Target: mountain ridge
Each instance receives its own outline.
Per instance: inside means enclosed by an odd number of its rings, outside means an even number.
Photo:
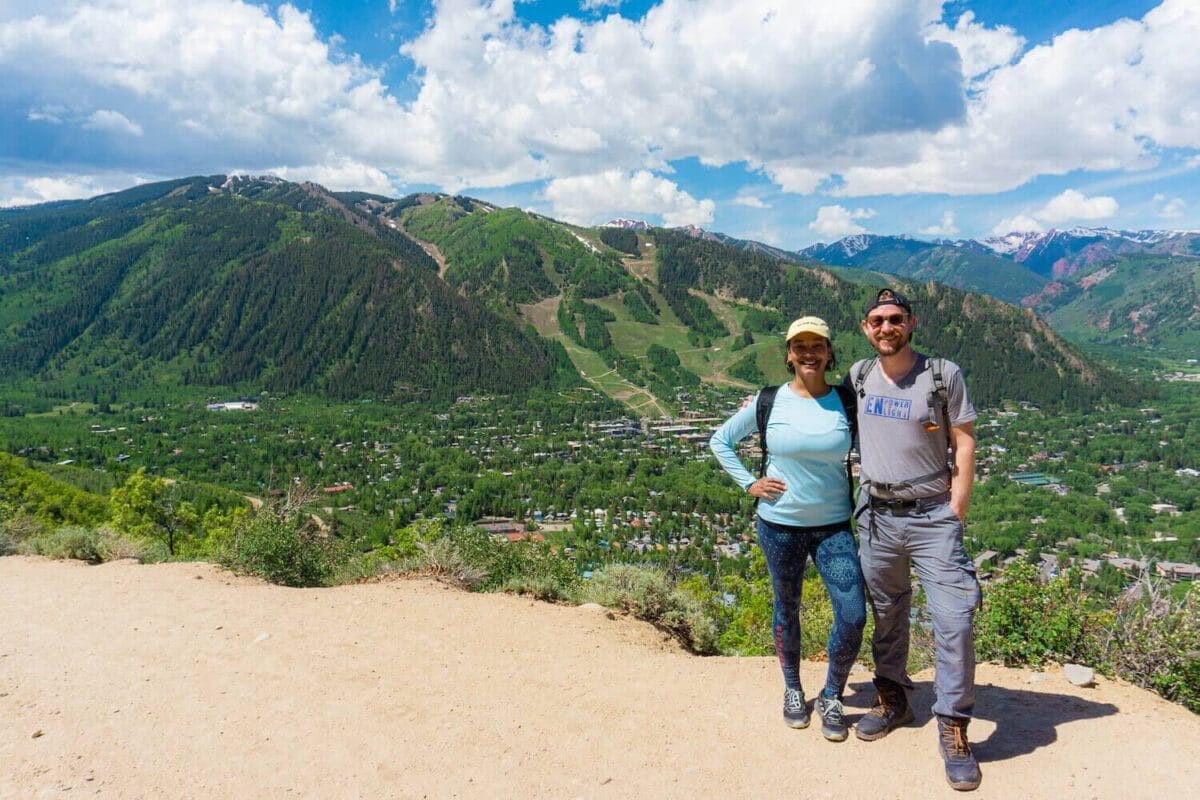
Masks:
[[[782,378],[776,337],[790,316],[818,312],[829,320],[848,359],[868,349],[857,333],[858,311],[872,287],[896,280],[870,271],[838,272],[815,261],[781,259],[777,253],[696,229],[627,231],[618,236],[463,197],[426,193],[395,199],[250,176],[207,176],[151,185],[54,210],[40,209],[0,213],[0,336],[6,377],[83,390],[173,381],[202,386],[235,385],[254,391],[318,391],[341,397],[407,392],[420,396],[590,383],[616,398],[673,402],[702,380],[751,387]],[[921,309],[921,339],[971,373],[981,403],[1013,399],[1091,405],[1108,395],[1129,399],[1139,394],[1132,385],[1088,361],[1026,311],[930,282],[930,273],[901,278]],[[1025,342],[1021,369],[1005,362],[1016,354],[986,346],[988,338]],[[976,329],[964,336],[964,308]]]

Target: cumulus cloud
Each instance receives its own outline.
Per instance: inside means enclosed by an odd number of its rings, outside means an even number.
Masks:
[[[865,233],[866,229],[854,220],[867,219],[874,217],[876,213],[873,209],[858,208],[852,211],[840,205],[819,207],[816,219],[807,226],[825,240],[835,240],[851,235]]]
[[[91,114],[83,127],[90,129],[139,137],[143,135],[143,128],[116,110],[100,109]]]
[[[0,207],[12,207],[64,200],[81,199],[122,189],[145,182],[143,178],[134,175],[114,174],[110,175],[23,176],[0,176]]]
[[[1200,37],[1200,7],[1192,0],[1166,0],[1139,21],[1125,19],[1091,30],[1068,30],[1049,43],[1029,50],[1013,64],[996,68],[976,84],[964,121],[947,126],[930,135],[897,134],[889,143],[891,154],[876,146],[842,172],[844,183],[838,193],[845,195],[921,192],[980,193],[1012,189],[1039,175],[1060,175],[1076,170],[1140,170],[1155,166],[1161,147],[1200,148],[1200,118],[1195,110],[1200,102],[1200,50],[1191,45]]]
[[[761,242],[774,246],[782,246],[783,238],[778,230],[770,227],[763,227],[752,230],[736,234],[737,238]]]
[[[204,151],[226,163],[306,165],[333,153],[415,181],[451,188],[489,187],[591,174],[604,169],[665,171],[672,160],[693,157],[713,166],[742,161],[777,177],[788,191],[810,191],[828,172],[819,165],[832,148],[867,137],[936,130],[964,114],[959,61],[953,45],[925,39],[922,31],[939,10],[936,3],[901,0],[855,0],[837,5],[750,0],[732,6],[723,0],[662,0],[636,21],[613,14],[590,20],[564,17],[546,28],[517,20],[513,0],[437,0],[426,29],[401,49],[415,64],[416,97],[399,103],[377,73],[323,41],[308,15],[285,3],[276,9],[234,0],[198,0],[170,5],[153,0],[108,0],[90,5],[49,0],[45,14],[0,23],[0,72],[30,88],[35,104],[95,102],[97,108],[137,109],[138,124],[174,151],[161,153],[162,168]]]
[[[770,209],[772,206],[756,194],[748,190],[743,190],[732,200],[732,204],[756,209]]]
[[[950,211],[944,211],[940,223],[919,229],[919,233],[930,236],[941,237],[948,237],[956,235],[959,231],[956,225],[954,212]]]
[[[1162,204],[1158,212],[1160,217],[1166,219],[1173,219],[1181,217],[1186,210],[1188,204],[1180,197],[1175,197],[1168,199],[1163,194],[1159,194],[1154,197],[1155,204]]]
[[[606,9],[618,9],[622,4],[623,0],[581,0],[580,9],[587,11],[594,11]]]
[[[20,162],[53,165],[64,151],[92,160],[95,170],[129,168],[118,138],[64,124],[55,136],[44,135],[53,120],[88,120],[93,128],[142,135],[139,168],[167,175],[245,165],[256,170],[364,164],[409,183],[431,183],[452,191],[593,176],[604,171],[668,173],[673,161],[690,157],[714,166],[743,162],[789,192],[857,196],[922,192],[965,194],[1009,190],[1039,175],[1086,170],[1140,170],[1154,165],[1164,148],[1200,148],[1200,7],[1192,0],[1166,0],[1140,20],[1121,20],[1093,30],[1071,30],[1029,51],[1014,30],[983,26],[968,12],[948,26],[938,0],[846,0],[840,4],[767,0],[660,0],[638,20],[604,13],[535,26],[516,18],[516,0],[435,0],[425,30],[400,48],[415,67],[412,99],[401,101],[378,73],[320,34],[309,15],[286,3],[277,7],[240,0],[37,0],[23,0],[0,11],[0,117]],[[614,7],[616,0],[579,0],[592,11]]]
[[[596,174],[558,179],[549,182],[544,192],[545,198],[551,202],[556,216],[578,224],[593,224],[615,216],[633,216],[658,215],[666,226],[696,225],[702,226],[712,222],[715,204],[711,199],[698,200],[671,181],[644,170],[629,174],[616,170],[607,170]]]
[[[992,228],[991,233],[995,236],[1002,236],[1012,233],[1041,232],[1045,229],[1042,224],[1032,217],[1022,214],[1003,219]]]
[[[1074,189],[1068,189],[1046,202],[1039,210],[1026,211],[1000,221],[992,228],[992,235],[1002,236],[1012,232],[1040,232],[1064,222],[1077,221],[1092,221],[1112,217],[1118,212],[1119,205],[1115,198],[1108,196],[1089,197]]]
[[[397,194],[397,186],[386,173],[375,167],[344,158],[332,158],[329,162],[303,166],[277,166],[266,170],[267,174],[272,174],[289,181],[310,181],[335,191],[344,191],[357,190],[389,196]],[[247,173],[253,170],[239,169],[231,172],[240,173]]]
[[[1010,64],[1023,49],[1025,41],[1014,29],[1004,26],[990,28],[975,22],[974,13],[969,11],[962,14],[953,28],[940,23],[931,27],[928,35],[932,39],[949,43],[958,51],[963,65],[963,75],[968,78],[976,78],[1000,66]]]
[[[1068,189],[1052,199],[1041,209],[1033,214],[1037,219],[1045,223],[1053,224],[1073,220],[1094,220],[1108,218],[1115,215],[1119,207],[1117,202],[1113,197],[1103,196],[1089,198],[1074,189]]]

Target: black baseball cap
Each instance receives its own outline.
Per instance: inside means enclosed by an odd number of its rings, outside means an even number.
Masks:
[[[866,305],[863,314],[864,318],[868,315],[870,311],[877,307],[885,305],[895,305],[904,309],[906,313],[912,315],[912,308],[907,298],[897,290],[885,287],[877,292]]]

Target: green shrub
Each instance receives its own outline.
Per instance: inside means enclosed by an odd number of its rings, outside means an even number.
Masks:
[[[219,556],[219,563],[235,571],[259,576],[271,582],[288,586],[304,587],[329,585],[346,558],[346,549],[340,541],[320,530],[308,519],[297,513],[280,513],[265,507],[239,521],[227,548]]]
[[[1099,667],[1141,687],[1151,689],[1167,699],[1181,704],[1200,714],[1200,592],[1193,588],[1181,599],[1172,598],[1165,586],[1153,582],[1144,577],[1142,583],[1142,598],[1134,601],[1127,596],[1118,601],[1110,623],[1102,629],[1097,651],[1104,655]]]
[[[145,559],[147,548],[141,543],[123,536],[108,528],[87,528],[80,526],[63,526],[51,532],[28,539],[18,548],[32,554],[57,559],[74,559],[96,564],[123,558]]]
[[[581,599],[627,612],[673,634],[687,647],[697,653],[708,654],[717,652],[720,635],[719,623],[710,609],[691,594],[672,585],[665,573],[655,569],[625,564],[615,564],[595,573],[583,588]]]
[[[10,509],[0,508],[0,513],[4,518],[0,525],[0,537],[6,538],[14,549],[19,547],[21,543],[33,538],[43,535],[47,532],[46,525],[30,514],[18,511],[10,516],[6,513]]]
[[[484,569],[473,564],[464,557],[462,549],[448,535],[432,542],[419,542],[420,554],[410,558],[397,566],[397,571],[401,574],[411,574],[426,575],[450,582],[470,591],[474,591],[481,588],[488,575]]]
[[[542,601],[555,602],[570,602],[575,600],[577,596],[577,587],[565,585],[561,582],[550,577],[542,576],[518,576],[508,580],[498,587],[498,591],[515,594],[528,595]]]
[[[1088,609],[1078,573],[1071,571],[1045,582],[1039,580],[1036,568],[1024,561],[1016,561],[1004,572],[1001,580],[988,587],[982,611],[976,614],[976,645],[979,658],[1000,660],[1007,666],[1027,665],[1041,666],[1050,661],[1094,661],[1096,634],[1102,622],[1097,613]]]
[[[86,561],[92,563],[101,563],[103,559],[99,535],[96,530],[77,526],[63,526],[48,534],[31,539],[27,543],[29,551],[36,555],[57,559],[72,559]]]

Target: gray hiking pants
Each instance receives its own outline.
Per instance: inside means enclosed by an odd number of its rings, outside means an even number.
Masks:
[[[875,627],[872,645],[877,674],[911,691],[913,686],[906,669],[909,650],[911,592],[910,563],[925,592],[934,634],[936,659],[934,714],[968,719],[973,712],[975,660],[973,615],[982,598],[972,561],[968,557],[963,546],[962,525],[948,503],[948,493],[911,509],[872,509],[864,491],[859,500],[858,526],[862,572],[873,609]]]

